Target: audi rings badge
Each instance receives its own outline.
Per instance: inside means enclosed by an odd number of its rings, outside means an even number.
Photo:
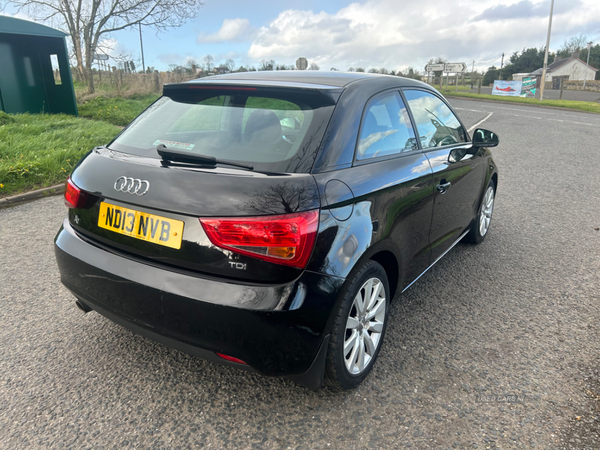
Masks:
[[[147,180],[135,179],[130,177],[120,176],[116,181],[113,188],[117,191],[133,194],[139,196],[143,196],[148,192],[150,184]]]

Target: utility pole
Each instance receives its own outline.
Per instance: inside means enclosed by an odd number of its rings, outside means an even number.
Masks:
[[[587,43],[588,54],[587,55],[586,70],[584,76],[583,90],[585,90],[587,78],[587,74],[589,65],[589,60],[591,48],[593,42],[591,41]]]
[[[474,62],[476,61],[473,61],[472,65],[471,78],[470,76],[471,80],[471,89],[473,89],[473,82],[474,66]]]
[[[549,45],[550,40],[553,11],[554,0],[551,0],[551,6],[549,18],[549,22],[545,52],[541,83],[540,90],[540,101],[543,101],[543,95],[544,91],[548,59]]]
[[[143,73],[145,73],[144,53],[143,48],[142,34],[141,27],[141,23],[138,23],[139,29],[140,40],[141,54],[142,61]]]
[[[502,81],[502,74],[501,72],[503,67],[504,51],[502,54],[501,64],[499,76]]]

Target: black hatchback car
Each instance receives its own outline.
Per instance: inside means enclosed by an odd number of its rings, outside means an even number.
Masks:
[[[495,133],[477,129],[472,138],[443,97],[425,83],[399,77],[355,73],[282,71],[232,74],[165,86],[163,95],[106,146],[93,149],[79,163],[66,184],[65,201],[70,209],[54,243],[63,284],[73,292],[82,311],[95,311],[140,334],[202,358],[270,376],[284,376],[315,390],[326,380],[332,386],[345,389],[356,387],[372,369],[384,339],[392,297],[409,286],[463,238],[479,244],[489,230],[498,178],[489,148],[499,144]]]

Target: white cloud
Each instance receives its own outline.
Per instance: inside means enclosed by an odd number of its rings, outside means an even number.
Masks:
[[[256,34],[256,30],[250,23],[248,19],[243,19],[237,18],[235,19],[225,19],[221,28],[215,33],[209,35],[202,33],[197,37],[197,43],[215,43],[236,42],[240,42],[252,40]]]
[[[5,16],[12,17],[32,22],[36,22],[26,14],[20,11],[17,12],[13,14],[4,11],[0,11],[0,15]]]
[[[549,11],[543,13],[548,2],[515,1],[507,0],[502,5],[492,0],[466,2],[462,0],[448,0],[441,6],[438,0],[408,0],[402,3],[395,0],[372,0],[362,3],[353,3],[333,13],[293,10],[282,11],[268,26],[260,27],[247,55],[254,60],[271,59],[288,64],[303,55],[326,71],[332,66],[345,71],[349,67],[385,67],[389,69],[403,69],[410,65],[421,71],[429,58],[440,56],[452,61],[470,63],[473,59],[485,62],[480,68],[486,68],[491,60],[499,64],[502,51],[506,54],[505,61],[513,52],[528,47],[542,47],[545,43]],[[555,8],[551,49],[558,49],[565,38],[578,34],[584,29],[600,29],[600,3],[596,0],[581,0],[573,3],[573,8]]]
[[[132,51],[122,42],[115,38],[106,38],[99,42],[95,54],[104,54],[108,55],[110,59],[106,62],[110,66],[115,66],[122,67],[123,61],[134,61],[136,66],[139,66],[140,71],[142,67],[140,53],[137,51]]]
[[[106,54],[113,58],[118,56],[124,53],[124,48],[120,45],[118,40],[113,38],[109,38],[103,40],[98,43],[97,53]]]

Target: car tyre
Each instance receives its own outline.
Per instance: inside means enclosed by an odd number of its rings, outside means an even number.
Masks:
[[[466,241],[473,244],[480,244],[484,240],[488,233],[490,228],[495,198],[495,184],[492,179],[489,183],[480,206],[473,226],[465,238]]]
[[[337,390],[346,390],[355,388],[365,379],[370,372],[378,356],[385,334],[390,307],[390,292],[388,279],[385,271],[381,265],[374,261],[369,261],[347,279],[347,284],[340,294],[341,299],[334,320],[332,333],[327,354],[325,380],[328,385]]]

